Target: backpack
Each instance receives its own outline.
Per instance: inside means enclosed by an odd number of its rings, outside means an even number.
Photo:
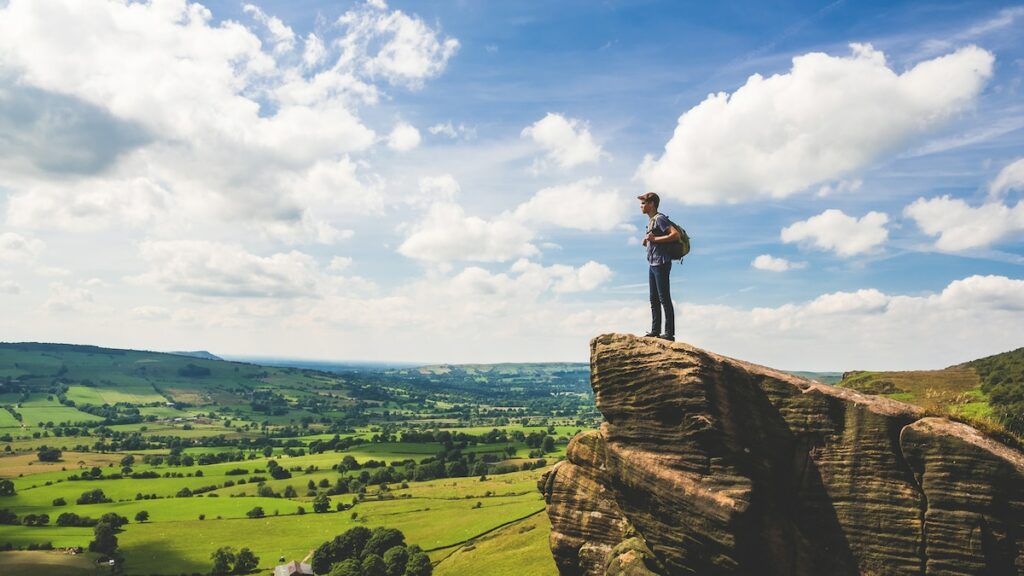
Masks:
[[[690,240],[688,235],[684,229],[677,224],[671,221],[666,215],[662,214],[666,219],[671,227],[677,230],[679,237],[679,241],[664,246],[672,260],[678,259],[682,260],[690,251]]]

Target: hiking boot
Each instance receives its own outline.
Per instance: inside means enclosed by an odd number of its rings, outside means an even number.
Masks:
[[[656,338],[660,337],[659,333],[654,331],[651,331],[643,335],[643,337],[652,337]]]
[[[657,336],[657,338],[668,341],[673,342],[674,342],[674,336],[672,335],[666,334],[662,334]]]

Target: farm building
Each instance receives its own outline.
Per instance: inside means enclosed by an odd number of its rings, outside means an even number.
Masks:
[[[277,566],[274,570],[274,576],[311,576],[314,574],[310,564],[302,563],[298,561],[293,561],[287,564]]]

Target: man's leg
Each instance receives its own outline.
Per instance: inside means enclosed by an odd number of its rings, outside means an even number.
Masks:
[[[657,267],[653,266],[649,266],[649,292],[652,316],[651,333],[655,335],[660,334],[662,322],[662,309],[660,295],[656,273]]]
[[[657,271],[656,276],[656,286],[660,302],[664,309],[665,313],[665,333],[669,336],[674,336],[675,329],[674,324],[674,308],[670,291],[670,281],[671,261],[656,267]]]

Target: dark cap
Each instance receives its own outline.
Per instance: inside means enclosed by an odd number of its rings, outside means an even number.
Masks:
[[[660,205],[660,197],[656,193],[652,192],[647,192],[640,195],[637,198],[644,201],[652,201],[656,206]]]

